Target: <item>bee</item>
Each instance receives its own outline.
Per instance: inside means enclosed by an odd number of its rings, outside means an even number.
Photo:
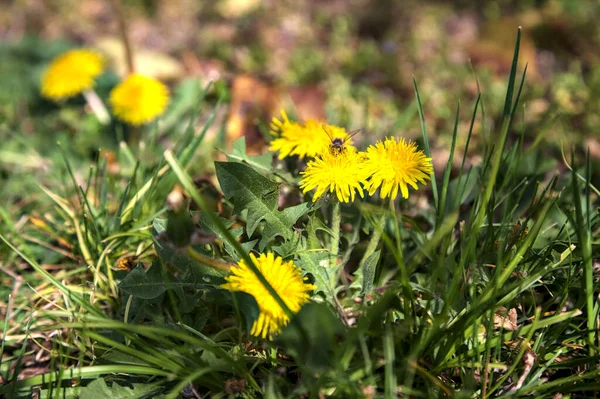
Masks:
[[[115,265],[116,269],[121,270],[131,271],[136,265],[135,263],[138,257],[134,256],[122,256],[117,260]]]
[[[338,137],[333,137],[327,129],[323,125],[323,129],[328,136],[330,140],[329,150],[332,155],[337,155],[343,153],[345,150],[345,146],[346,142],[350,140],[352,137],[361,132],[362,129],[357,129],[350,131],[345,139]]]

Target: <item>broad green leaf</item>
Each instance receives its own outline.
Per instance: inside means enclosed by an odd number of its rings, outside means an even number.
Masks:
[[[309,210],[311,204],[307,203],[284,209],[283,211],[278,211],[279,184],[272,181],[245,164],[234,162],[215,162],[216,173],[225,197],[234,202],[234,213],[240,215],[242,211],[247,210],[246,232],[249,237],[253,235],[260,222],[265,222],[259,246],[261,251],[277,236],[283,236],[286,240],[291,238],[293,233],[292,228],[296,221]]]

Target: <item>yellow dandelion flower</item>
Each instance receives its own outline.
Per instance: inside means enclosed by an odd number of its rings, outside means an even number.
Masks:
[[[289,118],[284,110],[281,110],[281,120],[276,119],[278,118],[273,117],[270,126],[270,132],[273,136],[277,136],[286,130],[295,126],[301,126],[297,122],[293,122],[289,120]]]
[[[309,120],[303,125],[289,121],[287,115],[282,110],[282,120],[280,121],[274,118],[271,124],[271,133],[279,136],[271,142],[269,149],[272,151],[279,151],[279,159],[296,155],[301,158],[311,157],[312,158],[328,150],[331,140],[338,138],[342,139],[347,147],[351,147],[351,141],[346,130],[340,127],[331,125],[327,125],[315,120]]]
[[[412,142],[408,142],[404,139],[386,138],[385,142],[378,141],[375,145],[371,145],[366,152],[365,169],[370,177],[365,187],[370,195],[374,194],[377,189],[381,186],[381,198],[391,197],[394,201],[400,188],[403,198],[408,198],[408,184],[417,190],[417,181],[426,185],[426,180],[430,180],[433,173],[432,159],[427,157],[422,150],[418,150],[416,144]]]
[[[230,275],[224,279],[228,282],[221,287],[231,291],[239,291],[247,293],[253,296],[258,304],[259,312],[258,318],[254,323],[250,333],[255,336],[271,339],[272,335],[276,334],[289,322],[289,318],[252,271],[242,259],[237,265],[231,268]],[[301,269],[291,261],[285,261],[280,257],[270,253],[260,255],[258,259],[252,254],[248,255],[271,286],[293,313],[297,313],[300,309],[309,299],[309,291],[316,289],[314,285],[307,283],[307,277],[302,278]]]
[[[65,52],[54,59],[42,77],[41,88],[41,94],[45,97],[56,101],[65,99],[76,95],[94,86],[94,79],[103,72],[103,59],[100,54],[92,50],[79,49]]]
[[[119,84],[111,91],[109,100],[115,115],[123,121],[132,125],[141,125],[151,121],[163,113],[169,101],[169,92],[166,86],[160,82],[152,78],[137,74],[132,74]]]
[[[354,201],[356,190],[362,198],[364,197],[363,188],[361,183],[364,183],[368,175],[364,169],[363,154],[358,152],[352,147],[347,147],[344,151],[337,153],[326,151],[319,157],[309,162],[304,172],[300,172],[303,176],[300,187],[304,193],[316,188],[313,200],[314,202],[326,192],[335,192],[338,199],[342,202],[349,202]]]

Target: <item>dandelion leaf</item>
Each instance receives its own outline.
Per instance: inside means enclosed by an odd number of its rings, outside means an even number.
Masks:
[[[146,272],[140,264],[135,268],[119,283],[118,287],[124,292],[136,298],[151,300],[160,296],[168,289],[173,289],[178,296],[181,302],[186,302],[185,306],[194,306],[191,304],[186,304],[188,299],[195,304],[199,290],[205,288],[210,282],[205,275],[195,269],[189,267],[181,279],[170,273],[164,273],[161,266],[160,260],[154,263]],[[191,291],[191,298],[185,295],[184,290]],[[186,312],[182,307],[182,312]]]
[[[283,258],[289,258],[294,257],[300,246],[301,242],[301,236],[299,232],[298,232],[293,235],[291,239],[280,244],[276,246],[272,246],[271,248],[275,253]]]
[[[351,287],[361,288],[362,292],[366,293],[370,292],[373,288],[374,281],[375,277],[376,269],[380,256],[380,250],[377,250],[368,257],[363,266],[354,273],[355,279],[352,284]]]
[[[130,398],[151,397],[157,390],[156,384],[142,384],[136,383],[130,384],[131,387],[120,386],[114,381],[110,387],[103,378],[98,378],[86,386],[81,388],[79,397],[84,398],[105,399],[111,399],[118,398],[123,399]]]
[[[272,153],[267,153],[259,155],[251,156],[246,154],[246,141],[245,137],[242,137],[233,143],[232,149],[232,153],[227,156],[227,160],[231,162],[244,162],[258,170],[269,171],[271,170],[272,157]]]
[[[122,291],[136,298],[145,299],[153,299],[159,296],[165,292],[166,288],[160,268],[160,264],[154,263],[146,272],[140,264],[130,272],[118,285]]]
[[[300,217],[310,209],[310,204],[303,204],[287,208],[282,211],[278,211],[279,185],[261,174],[248,165],[236,162],[215,162],[216,173],[223,192],[226,198],[234,203],[234,213],[238,215],[247,209],[246,232],[249,238],[253,235],[260,222],[264,220],[264,226],[258,248],[262,251],[276,236],[280,236],[287,240],[291,239],[293,234],[292,227]]]
[[[332,300],[334,292],[334,285],[333,280],[337,274],[336,268],[329,264],[333,261],[333,257],[326,251],[310,252],[306,251],[299,254],[299,265],[305,272],[309,273],[313,276],[316,287],[315,293],[322,292],[326,296],[328,300]]]
[[[239,261],[241,259],[241,255],[236,250],[226,239],[219,228],[213,223],[212,219],[208,217],[203,212],[200,216],[199,223],[201,227],[213,233],[223,241],[223,246],[225,250],[235,261]],[[240,244],[247,254],[254,248],[258,240],[251,240],[246,242],[240,242]],[[229,229],[234,238],[239,241],[243,233],[243,227]],[[220,217],[216,215],[228,230],[234,223],[233,221]]]

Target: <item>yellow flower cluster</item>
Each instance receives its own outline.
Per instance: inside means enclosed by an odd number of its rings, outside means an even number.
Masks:
[[[44,73],[41,83],[41,94],[45,97],[55,101],[63,100],[89,90],[93,88],[97,77],[102,73],[104,66],[104,61],[102,56],[94,50],[82,49],[76,49],[64,53],[55,58]],[[147,123],[153,120],[164,112],[169,101],[169,92],[166,86],[155,79],[137,74],[131,74],[111,91],[109,100],[114,114],[123,121],[132,125],[139,125]]]
[[[364,196],[361,184],[368,177],[366,168],[364,166],[363,154],[358,153],[354,148],[350,147],[339,153],[330,151],[326,151],[320,156],[309,162],[305,171],[300,173],[303,175],[300,187],[304,193],[316,189],[313,199],[314,202],[326,192],[335,192],[338,199],[342,202],[352,202],[355,198],[356,190],[362,198]]]
[[[310,120],[303,125],[291,121],[282,110],[282,121],[274,118],[271,124],[271,132],[280,136],[271,142],[270,149],[279,152],[279,159],[296,155],[301,158],[312,158],[303,172],[300,187],[304,193],[316,189],[313,199],[315,201],[327,192],[335,193],[340,202],[354,202],[356,191],[363,198],[365,189],[371,196],[380,188],[380,197],[396,199],[399,191],[404,199],[409,197],[408,186],[418,190],[417,183],[426,184],[433,173],[432,159],[426,156],[415,144],[404,139],[388,138],[368,147],[365,152],[359,152],[350,143],[351,137],[343,128],[326,125]],[[331,147],[335,140],[338,147]]]
[[[313,158],[323,153],[328,149],[332,139],[340,139],[345,142],[347,147],[352,145],[351,139],[345,129],[332,125],[327,125],[315,120],[310,119],[304,125],[290,121],[286,113],[283,110],[281,113],[282,117],[281,121],[273,117],[271,124],[271,134],[277,137],[271,142],[269,150],[274,151],[279,151],[279,159],[292,156],[297,156],[300,158]]]
[[[259,315],[251,330],[252,335],[270,339],[276,334],[289,322],[289,318],[277,302],[245,262],[242,260],[232,267],[229,275],[224,279],[228,282],[221,287],[230,291],[240,291],[252,295],[256,300],[259,310]],[[250,258],[263,276],[291,311],[296,314],[304,304],[308,302],[310,297],[309,292],[317,287],[307,282],[307,277],[302,277],[301,270],[291,261],[286,261],[270,252],[256,258],[253,254],[249,254]]]

